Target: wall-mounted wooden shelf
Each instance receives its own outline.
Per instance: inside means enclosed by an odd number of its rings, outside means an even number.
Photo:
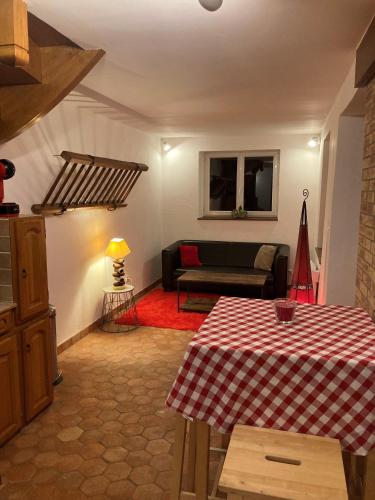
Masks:
[[[93,156],[65,151],[61,155],[65,162],[50,188],[42,203],[31,206],[33,213],[49,215],[60,215],[69,210],[84,208],[99,208],[111,210],[127,206],[125,202],[136,183],[142,172],[147,171],[148,167],[143,164]]]

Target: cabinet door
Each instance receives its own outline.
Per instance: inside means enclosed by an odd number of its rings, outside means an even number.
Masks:
[[[29,421],[52,401],[51,351],[50,327],[48,318],[44,318],[23,329],[23,349],[24,371],[24,384],[25,410],[26,420]]]
[[[16,433],[21,426],[22,422],[20,375],[20,369],[17,345],[17,336],[13,334],[5,337],[0,337],[0,393],[1,397],[0,410],[0,445]]]
[[[48,289],[47,276],[46,253],[45,232],[44,219],[36,217],[34,218],[20,219],[15,222],[15,230],[16,266],[18,297],[17,303],[18,307],[19,319],[23,321],[47,310],[48,306]]]

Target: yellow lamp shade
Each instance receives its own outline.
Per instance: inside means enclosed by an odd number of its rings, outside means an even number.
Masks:
[[[131,251],[127,244],[125,240],[121,238],[113,238],[109,243],[106,250],[105,255],[111,257],[115,259],[121,259],[128,255]]]

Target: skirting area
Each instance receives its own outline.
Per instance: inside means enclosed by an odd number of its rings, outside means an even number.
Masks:
[[[96,331],[99,327],[101,319],[99,318],[88,326],[68,339],[62,343],[57,347],[58,354],[60,354],[73,345],[78,342],[87,335],[92,332]],[[137,293],[134,297],[136,301],[140,299],[147,294],[161,282],[161,279],[159,279],[144,289]]]

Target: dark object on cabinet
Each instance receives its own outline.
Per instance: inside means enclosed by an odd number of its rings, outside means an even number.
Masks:
[[[15,168],[14,164],[10,161],[6,159],[0,159],[0,216],[4,217],[5,216],[13,216],[19,214],[19,206],[15,202],[11,202],[3,203],[4,195],[4,180],[7,180],[13,177],[15,173]]]

